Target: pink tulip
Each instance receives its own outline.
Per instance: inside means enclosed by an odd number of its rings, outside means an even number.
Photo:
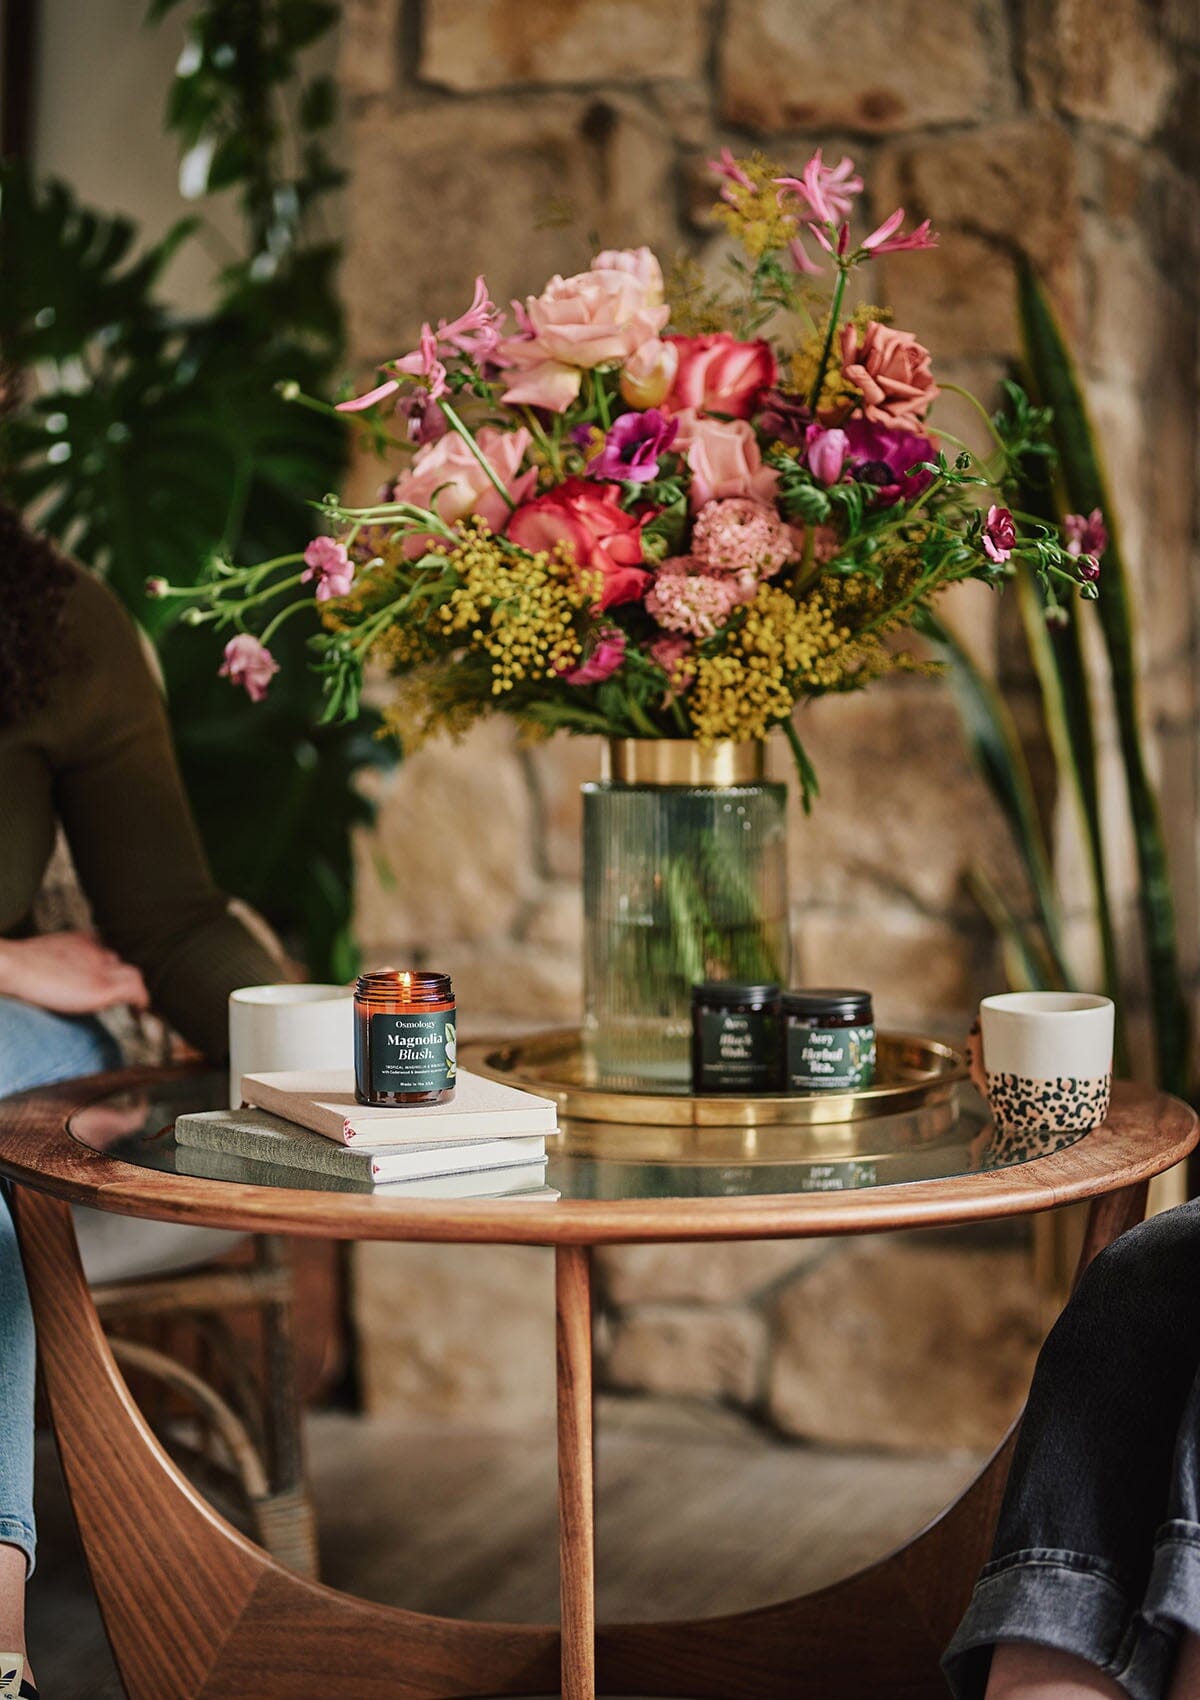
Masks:
[[[806,455],[808,468],[815,478],[827,486],[837,483],[841,476],[847,458],[849,445],[846,432],[840,429],[825,429],[817,423],[806,428]]]
[[[247,633],[238,633],[225,644],[223,663],[219,670],[219,676],[228,678],[233,685],[244,688],[251,701],[257,703],[263,700],[271,679],[279,670],[279,664],[257,638]]]

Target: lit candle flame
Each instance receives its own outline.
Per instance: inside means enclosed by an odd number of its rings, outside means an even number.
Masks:
[[[404,1001],[411,1001],[412,974],[408,971],[400,973],[400,978],[402,986],[402,994]]]

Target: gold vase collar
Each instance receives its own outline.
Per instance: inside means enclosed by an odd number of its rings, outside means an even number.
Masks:
[[[765,775],[765,744],[760,740],[737,742],[726,740],[707,745],[688,739],[645,739],[608,739],[604,750],[602,778],[619,783],[719,787],[759,783]]]

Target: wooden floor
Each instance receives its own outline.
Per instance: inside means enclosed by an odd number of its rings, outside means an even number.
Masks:
[[[921,1458],[822,1452],[770,1443],[735,1418],[683,1407],[662,1410],[611,1399],[602,1405],[599,1427],[599,1617],[610,1620],[678,1616],[744,1608],[803,1592],[846,1574],[912,1534],[971,1478],[978,1460],[964,1456]],[[551,1622],[557,1615],[554,1440],[551,1429],[512,1436],[391,1425],[325,1412],[310,1421],[309,1448],[321,1529],[323,1580],[369,1599],[456,1616]],[[35,1669],[46,1700],[120,1700],[121,1696],[69,1520],[49,1441],[39,1450],[40,1563],[30,1591],[30,1637]]]

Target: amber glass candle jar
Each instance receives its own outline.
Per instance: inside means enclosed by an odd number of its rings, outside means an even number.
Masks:
[[[360,1103],[376,1106],[432,1105],[447,1102],[454,1097],[456,1074],[456,1007],[450,976],[433,972],[384,969],[360,975],[356,983],[354,1003],[356,1096]]]

